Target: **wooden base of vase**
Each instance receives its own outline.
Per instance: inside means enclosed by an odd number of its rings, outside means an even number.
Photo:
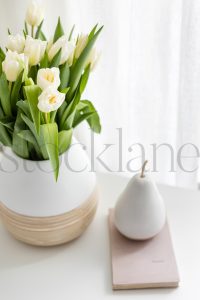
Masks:
[[[0,214],[2,218],[3,223],[10,233],[17,239],[21,241],[32,245],[43,246],[48,246],[59,245],[70,241],[80,236],[86,229],[91,222],[95,214],[97,206],[97,202],[98,194],[96,189],[91,196],[80,206],[66,213],[60,215],[49,217],[30,217],[19,214],[9,209],[3,204],[0,201]]]

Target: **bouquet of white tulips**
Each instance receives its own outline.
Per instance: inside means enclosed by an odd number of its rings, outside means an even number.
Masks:
[[[47,40],[42,30],[43,20],[43,13],[40,6],[34,1],[29,7],[26,14],[25,26],[22,34],[14,35],[8,30],[8,38],[5,52],[0,47],[0,143],[11,148],[17,155],[25,159],[34,160],[45,160],[50,159],[54,172],[57,181],[59,170],[59,155],[65,152],[71,144],[72,130],[85,119],[93,131],[98,133],[102,130],[98,114],[93,105],[89,100],[81,100],[82,94],[86,86],[90,72],[96,63],[97,55],[95,48],[93,48],[95,42],[102,29],[97,29],[97,24],[88,35],[81,34],[74,38],[73,35],[74,28],[66,35],[59,19],[52,39]]]

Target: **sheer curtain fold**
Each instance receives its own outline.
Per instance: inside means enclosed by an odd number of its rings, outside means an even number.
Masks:
[[[56,2],[52,0],[41,1],[46,9],[45,30],[51,35],[56,23],[56,17],[60,15],[67,32],[74,23],[79,31],[87,32],[95,23],[104,24],[104,30],[96,46],[102,50],[101,61],[92,75],[84,97],[93,101],[102,119],[102,135],[94,137],[96,155],[102,152],[106,144],[112,144],[101,157],[110,170],[117,171],[130,175],[140,167],[142,148],[145,152],[145,157],[150,160],[150,168],[158,171],[153,173],[157,181],[169,184],[191,187],[196,187],[197,172],[184,172],[177,160],[178,151],[183,144],[192,143],[199,147],[200,86],[199,82],[200,74],[200,17],[200,1],[192,0],[155,0],[151,1],[145,0],[60,0]],[[1,9],[0,13],[1,25],[1,30],[0,34],[1,44],[5,42],[7,26],[13,32],[17,32],[23,24],[24,12],[29,1],[0,0]],[[197,153],[193,146],[189,145],[184,147],[182,155],[189,158],[183,158],[184,167],[188,170],[196,169],[198,165]],[[91,136],[88,127],[85,123],[76,130],[76,135],[86,146],[89,153],[91,152]],[[96,160],[96,168],[106,171],[106,167]],[[155,160],[155,147],[158,147],[156,161]]]

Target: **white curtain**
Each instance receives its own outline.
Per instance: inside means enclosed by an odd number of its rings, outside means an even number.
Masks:
[[[177,155],[184,144],[191,143],[199,147],[200,93],[200,0],[99,0],[47,0],[42,1],[46,11],[45,30],[50,35],[55,27],[58,15],[60,15],[65,29],[69,31],[72,25],[76,24],[77,31],[88,32],[93,25],[98,23],[105,26],[97,45],[102,51],[101,61],[91,76],[84,98],[93,101],[101,117],[102,123],[102,132],[100,136],[94,136],[96,157],[105,149],[104,144],[113,144],[100,156],[102,163],[96,158],[95,163],[96,168],[105,171],[119,171],[125,174],[130,175],[141,166],[141,150],[143,145],[145,152],[145,158],[149,160],[149,169],[153,171],[156,180],[164,183],[189,187],[196,187],[197,180],[198,150],[192,145],[183,146],[181,162],[177,163]],[[1,29],[0,36],[1,44],[5,44],[6,32],[7,27],[15,34],[23,25],[23,19],[28,1],[0,0],[0,15]],[[89,128],[85,123],[76,130],[76,135],[87,147],[88,152],[91,152],[91,138]],[[122,150],[119,146],[119,134],[122,134]],[[158,147],[156,160],[153,148]],[[168,144],[159,147],[161,143]],[[187,172],[182,169],[188,170],[193,172]],[[122,156],[122,160],[118,157]]]

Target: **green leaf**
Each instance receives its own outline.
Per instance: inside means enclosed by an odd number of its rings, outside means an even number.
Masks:
[[[0,106],[0,118],[5,117],[5,116],[1,107],[1,104]]]
[[[29,142],[33,144],[34,144],[35,140],[36,141],[34,136],[30,130],[28,128],[27,130],[23,130],[18,133],[18,137],[19,136]]]
[[[61,105],[57,111],[57,116],[58,122],[57,122],[59,125],[59,129],[60,127],[60,125],[63,114],[66,109],[67,105],[66,101],[64,101],[62,105]]]
[[[23,28],[23,33],[25,40],[27,35],[24,29]]]
[[[37,159],[41,159],[42,158],[42,154],[41,154],[39,146],[33,134],[30,130],[26,129],[28,130],[23,130],[18,133],[18,136],[25,140],[26,141],[30,143],[34,146],[35,151],[37,154]]]
[[[8,116],[12,116],[11,108],[10,97],[10,93],[7,80],[5,75],[3,72],[0,77],[0,95],[1,103],[4,113]]]
[[[35,35],[35,39],[39,39],[41,30],[43,23],[44,20],[42,20],[38,27]]]
[[[29,71],[28,76],[29,77],[35,82],[36,80],[38,70],[37,65],[33,66],[32,65]]]
[[[28,65],[26,65],[22,73],[22,83],[24,83],[28,80],[30,80],[28,77]]]
[[[59,159],[58,140],[58,128],[56,123],[48,123],[50,124],[45,124],[41,125],[41,131],[43,135],[47,151],[52,166],[54,171],[54,175],[56,180],[57,181],[59,170]]]
[[[12,144],[12,140],[10,135],[5,126],[4,126],[0,124],[0,141],[3,145],[8,146],[10,146],[11,148]],[[0,109],[0,118],[4,118],[4,116],[1,106]]]
[[[65,130],[68,130],[72,128],[73,127],[74,117],[75,119],[76,110],[74,110],[66,119],[64,123],[62,128]]]
[[[43,41],[47,41],[47,39],[45,35],[41,29],[39,36],[39,39]]]
[[[72,69],[70,76],[69,87],[70,85],[70,90],[68,94],[68,99],[71,100],[80,80],[81,76],[85,66],[85,64],[92,48],[95,42],[103,27],[101,27],[92,37],[88,42],[86,46],[77,60],[73,68]]]
[[[61,129],[64,129],[64,127],[63,127],[69,117],[68,124],[67,126],[69,127],[69,128],[65,128],[65,129],[69,129],[71,126],[70,127],[70,123],[72,126],[74,114],[76,107],[80,100],[81,95],[80,92],[77,92],[74,97],[73,99],[63,112],[60,122],[60,125]]]
[[[40,68],[47,68],[49,64],[48,57],[48,55],[46,51],[45,52],[45,53],[41,61],[40,62]]]
[[[61,82],[59,88],[60,91],[67,87],[69,81],[70,73],[70,69],[67,63],[66,61],[66,63],[60,66],[60,80]]]
[[[70,89],[71,88],[67,87],[63,89],[62,88],[61,93],[67,94]]]
[[[0,46],[0,76],[2,72],[2,62],[4,61],[5,57],[5,55],[2,49],[1,48]]]
[[[98,22],[92,29],[88,36],[88,40],[91,40],[93,37],[95,33],[98,26]]]
[[[29,105],[27,100],[21,100],[17,102],[17,105],[28,118],[31,119],[31,115]]]
[[[63,30],[60,18],[59,16],[58,20],[54,35],[53,42],[54,43],[62,36],[64,35],[64,30]]]
[[[0,142],[5,146],[11,147],[12,146],[12,142],[11,137],[4,126],[0,124]]]
[[[75,26],[74,24],[70,32],[68,39],[70,41],[72,37],[75,27]]]
[[[87,84],[90,72],[90,65],[88,65],[85,69],[83,75],[81,76],[80,85],[79,89],[81,94],[82,94],[85,89],[85,88]]]
[[[58,135],[58,140],[59,154],[61,154],[65,152],[69,147],[71,143],[72,135],[72,129],[68,130],[64,130],[59,132]]]
[[[90,126],[90,127],[94,132],[99,133],[101,132],[101,126],[100,119],[98,113],[95,108],[91,102],[87,100],[85,100],[81,101],[88,105],[87,110],[88,111],[92,112],[93,110],[94,114],[91,117],[87,118],[87,121]]]
[[[13,139],[13,143],[12,148],[15,153],[19,156],[23,158],[29,158],[29,154],[27,141],[23,140],[22,138],[18,136],[18,133],[26,128],[26,124],[23,121],[21,117],[21,113],[19,109],[17,116],[14,128]]]
[[[20,89],[22,84],[22,82],[23,70],[19,75],[17,79],[14,83],[13,88],[11,94],[11,102],[12,112],[16,114],[17,110],[16,104],[18,100],[19,96]]]
[[[28,142],[27,141],[28,146],[29,156],[29,160],[39,160],[36,153],[35,149],[32,143]]]
[[[58,67],[60,63],[61,58],[61,54],[62,50],[60,47],[60,49],[55,55],[52,60],[50,64],[50,67]]]
[[[78,125],[85,120],[86,120],[95,114],[93,113],[95,112],[88,112],[86,113],[81,114],[77,117],[75,116],[73,124],[73,128],[74,128]]]
[[[0,59],[2,62],[5,58],[5,54],[1,47],[0,48]]]
[[[25,81],[25,86],[34,85],[34,83],[33,79],[29,77],[30,78],[27,77]]]
[[[38,136],[39,138],[39,136],[36,131],[34,124],[29,118],[22,113],[21,112],[21,117],[24,122],[29,128],[36,138],[36,140]]]
[[[48,159],[48,152],[47,154],[46,148],[44,144],[43,136],[37,134],[36,129],[35,131],[35,127],[33,123],[34,122],[31,122],[29,118],[28,118],[22,113],[21,112],[21,117],[24,122],[28,127],[33,134],[38,144],[41,151],[42,155],[44,159]]]
[[[45,20],[42,20],[37,29],[35,36],[36,39],[41,39],[39,40],[46,41],[47,40],[46,37],[43,32],[42,29],[43,21]]]
[[[27,98],[31,113],[32,119],[33,119],[36,130],[36,131],[39,135],[40,127],[40,112],[37,106],[38,104],[38,98],[41,92],[41,90],[38,86],[34,85],[29,85],[31,86],[25,86],[25,91]]]
[[[88,123],[90,127],[94,132],[99,133],[101,132],[101,126],[100,119],[98,113],[95,108],[93,104],[88,100],[81,100],[77,108],[77,112],[75,118],[75,123],[74,126],[78,126],[76,124],[81,122],[77,120],[80,118],[81,120],[81,114],[83,115],[87,113],[91,113],[91,116],[88,115],[87,119],[86,117]]]
[[[24,27],[24,31],[27,36],[28,34],[28,27],[26,22],[25,20]]]
[[[15,119],[11,117],[4,117],[0,118],[0,124],[12,131],[14,130],[14,123]]]

